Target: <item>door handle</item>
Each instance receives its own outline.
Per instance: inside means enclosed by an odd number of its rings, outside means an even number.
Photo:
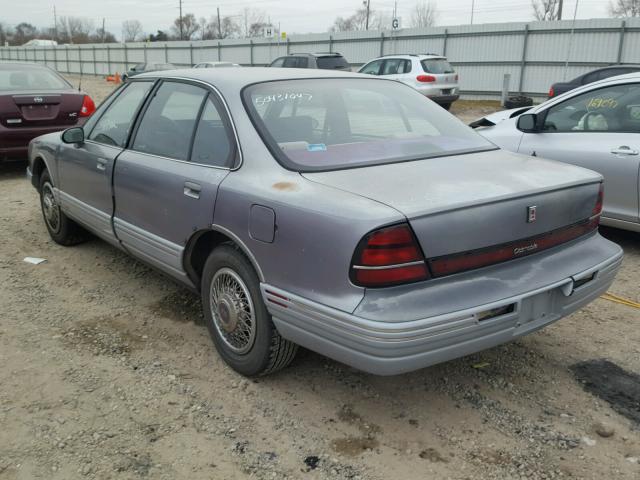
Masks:
[[[640,154],[638,150],[631,149],[629,146],[624,145],[617,148],[615,148],[611,150],[611,154],[618,155],[632,156]]]
[[[201,185],[191,182],[185,182],[184,185],[184,192],[183,190],[184,195],[192,198],[199,199],[201,190]]]
[[[108,160],[103,158],[97,158],[97,163],[96,168],[101,171],[105,171],[106,170],[106,166],[108,162]]]

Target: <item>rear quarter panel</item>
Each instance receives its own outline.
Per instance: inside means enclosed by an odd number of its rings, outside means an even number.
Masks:
[[[351,313],[363,297],[364,289],[351,284],[349,277],[351,258],[358,243],[365,234],[376,227],[405,220],[400,213],[380,203],[307,180],[295,172],[286,171],[276,165],[271,172],[258,175],[246,168],[230,173],[220,187],[214,215],[215,224],[230,230],[243,242],[255,257],[267,283],[314,301]],[[275,213],[276,228],[273,243],[253,239],[249,232],[249,213],[252,205],[259,205],[272,209]]]

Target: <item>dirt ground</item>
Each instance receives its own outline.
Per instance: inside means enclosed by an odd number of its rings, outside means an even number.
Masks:
[[[249,479],[558,479],[640,479],[640,425],[589,391],[609,383],[607,371],[584,385],[574,375],[577,363],[603,358],[630,372],[640,372],[640,310],[601,299],[549,328],[512,343],[417,372],[394,377],[374,377],[304,350],[289,368],[275,375],[257,380],[244,379],[225,366],[214,350],[202,320],[198,298],[98,239],[68,249],[51,242],[41,218],[37,195],[24,176],[24,163],[0,164],[0,366],[0,479]],[[625,248],[625,262],[610,292],[639,302],[640,235],[607,229],[602,233]],[[101,82],[84,80],[85,88],[97,99],[108,91]],[[632,410],[640,411],[640,399],[631,394],[625,399]],[[44,264],[31,265],[22,260],[29,255],[48,259]],[[473,115],[460,103],[454,113]]]

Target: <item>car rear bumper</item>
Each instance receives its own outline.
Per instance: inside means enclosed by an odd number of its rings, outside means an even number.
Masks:
[[[457,95],[443,95],[435,96],[427,95],[428,98],[439,104],[450,104],[459,99],[459,95],[455,94]]]
[[[31,140],[39,136],[64,130],[68,128],[80,126],[84,125],[85,119],[78,119],[77,123],[70,125],[59,125],[43,127],[24,127],[8,128],[0,126],[0,160],[5,159],[27,159],[28,149],[28,145]]]
[[[427,302],[438,297],[445,299],[438,305],[424,306],[425,316],[415,316],[416,305],[404,305],[415,300],[396,289],[377,289],[377,295],[371,302],[366,298],[352,314],[318,304],[266,284],[261,285],[264,300],[278,330],[282,336],[305,347],[362,370],[379,375],[392,375],[415,370],[499,345],[540,329],[579,309],[605,292],[612,283],[622,260],[622,249],[597,234],[570,246],[544,255],[546,259],[529,265],[530,276],[527,281],[532,287],[514,295],[509,281],[502,281],[503,287],[486,289],[492,284],[491,275],[500,273],[487,274],[484,268],[471,275],[453,275],[447,285],[430,281],[414,284],[412,293]],[[518,268],[527,270],[527,263],[517,260],[490,268],[507,271],[518,275]],[[437,290],[437,295],[430,300],[431,289]],[[384,291],[390,292],[386,300],[381,300]],[[495,316],[482,319],[491,310]],[[414,317],[407,317],[407,310],[413,313]],[[431,307],[440,308],[434,315]],[[488,290],[479,297],[478,291]],[[544,268],[546,264],[558,267]]]

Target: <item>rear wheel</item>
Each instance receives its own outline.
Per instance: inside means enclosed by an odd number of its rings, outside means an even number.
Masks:
[[[80,243],[86,239],[88,235],[86,231],[62,212],[55,195],[53,183],[47,170],[41,174],[40,183],[40,200],[44,221],[51,238],[60,245],[69,246]]]
[[[293,359],[297,350],[297,345],[280,337],[262,300],[257,276],[252,266],[244,255],[232,245],[222,245],[211,253],[205,264],[201,291],[205,320],[215,346],[223,360],[236,371],[247,376],[253,376],[269,374],[286,367]]]

